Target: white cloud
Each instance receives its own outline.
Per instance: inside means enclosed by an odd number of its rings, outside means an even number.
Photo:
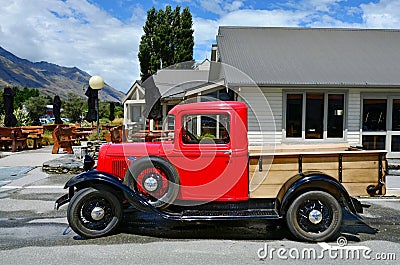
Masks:
[[[211,1],[207,0],[200,0],[200,4],[202,8],[203,8],[207,11],[212,13],[220,15],[224,14],[224,12],[220,5],[223,2],[220,0]]]
[[[396,0],[382,0],[377,3],[362,4],[361,8],[363,12],[363,19],[366,27],[371,28],[400,28],[400,1]]]
[[[360,24],[356,23],[347,23],[327,15],[323,15],[318,17],[318,20],[311,22],[307,24],[308,27],[317,28],[360,28],[361,26]]]
[[[232,3],[228,3],[226,4],[224,9],[231,12],[234,11],[236,11],[240,9],[244,5],[242,1],[233,1]]]
[[[307,17],[311,13],[300,11],[298,12],[294,11],[274,10],[270,11],[266,10],[240,10],[228,13],[222,16],[217,20],[198,18],[194,18],[195,41],[196,47],[195,54],[199,54],[206,55],[211,53],[211,44],[216,42],[216,36],[218,32],[218,26],[268,26],[275,27],[282,26],[284,27],[299,26],[301,22],[307,19]],[[200,60],[204,59],[203,56]]]
[[[338,5],[338,3],[345,1],[346,0],[306,0],[305,3],[308,7],[313,9],[317,11],[326,12],[330,12],[332,9],[333,8]]]
[[[101,9],[82,0],[69,0],[65,1],[43,0],[39,1],[23,0],[13,0],[0,5],[0,45],[16,55],[34,61],[46,61],[64,66],[77,67],[93,75],[102,75],[106,82],[118,90],[126,91],[134,80],[139,77],[139,69],[137,59],[137,53],[139,41],[142,34],[141,26],[127,25],[109,15]]]
[[[244,5],[243,1],[235,0],[234,1],[230,0],[216,0],[212,1],[208,0],[199,0],[199,3],[201,7],[207,11],[215,14],[222,15],[226,14],[229,12],[236,11],[243,7]]]
[[[137,55],[142,30],[146,17],[146,12],[137,1],[131,1],[131,18],[124,21],[118,20],[99,7],[90,3],[86,0],[43,0],[39,1],[25,0],[7,0],[0,5],[0,45],[20,57],[35,61],[43,60],[65,66],[75,66],[93,75],[102,75],[107,83],[120,90],[127,91],[134,80],[140,77]],[[192,10],[195,33],[195,58],[201,60],[209,56],[212,43],[215,43],[219,26],[271,26],[282,27],[286,26],[337,27],[399,28],[400,23],[400,0],[380,0],[379,2],[359,5],[351,5],[351,1],[341,0],[312,0],[290,1],[286,4],[276,5],[274,10],[253,9],[248,5],[254,1],[238,0],[217,0],[213,1],[205,0],[172,0],[177,3],[187,3]],[[340,13],[362,17],[362,22],[358,24],[344,22]],[[196,16],[196,12],[200,7],[201,13],[208,11],[211,16],[203,17]],[[346,11],[343,7],[344,2],[349,7]]]
[[[240,10],[233,12],[229,13],[221,18],[219,21],[219,25],[244,26],[279,26],[283,27],[296,26],[300,25],[301,22],[307,19],[307,17],[311,13],[302,11],[276,10]]]

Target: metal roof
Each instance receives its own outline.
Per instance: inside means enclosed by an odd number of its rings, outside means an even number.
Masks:
[[[208,70],[194,70],[168,69],[164,69],[160,71],[153,75],[154,81],[159,90],[161,94],[162,98],[171,97],[182,97],[185,91],[193,87],[196,87],[200,85],[208,82],[209,72]]]
[[[280,28],[255,27],[220,27],[217,37],[218,51],[222,62],[237,68],[247,74],[258,85],[296,86],[303,85],[310,86],[314,85],[335,86],[400,86],[400,30],[343,29]],[[248,82],[236,74],[229,74],[230,71],[225,71],[227,85],[234,85],[247,84]]]

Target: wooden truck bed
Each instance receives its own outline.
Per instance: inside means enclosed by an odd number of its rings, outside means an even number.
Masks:
[[[371,185],[376,186],[380,181],[385,182],[386,162],[386,151],[370,151],[362,150],[348,151],[348,148],[342,150],[318,148],[317,151],[308,149],[296,150],[291,151],[290,149],[280,150],[270,153],[258,150],[250,150],[250,161],[249,165],[250,177],[250,198],[275,198],[284,183],[291,178],[300,172],[313,171],[319,171],[337,179],[344,186],[351,196],[370,196],[367,191],[367,187]],[[376,193],[383,196],[386,191],[384,186]]]

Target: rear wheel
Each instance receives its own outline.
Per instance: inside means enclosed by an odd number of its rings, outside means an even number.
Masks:
[[[293,201],[288,210],[286,216],[286,223],[293,235],[302,240],[311,241],[324,241],[330,239],[338,234],[342,220],[342,210],[340,205],[334,197],[328,193],[320,191],[310,191],[301,195]]]
[[[160,157],[146,157],[138,160],[130,166],[124,177],[124,183],[147,201],[151,205],[158,208],[164,208],[171,204],[176,199],[179,189],[179,177],[175,168],[166,160]]]
[[[95,188],[86,188],[78,191],[72,198],[68,208],[67,215],[68,221],[72,229],[78,234],[86,238],[93,238],[106,235],[112,232],[118,225],[122,217],[122,210],[121,205],[117,197],[111,191]]]

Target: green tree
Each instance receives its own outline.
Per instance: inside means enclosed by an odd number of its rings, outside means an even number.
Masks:
[[[63,110],[63,116],[67,117],[71,122],[81,122],[82,120],[82,116],[84,113],[85,108],[87,111],[87,102],[83,99],[81,98],[77,95],[73,93],[69,93],[66,100],[64,101],[62,106]]]
[[[14,98],[14,107],[17,108],[21,108],[24,103],[25,102],[29,99],[33,97],[39,97],[40,93],[38,89],[30,89],[26,87],[25,87],[22,89],[16,87],[11,88],[16,92],[16,94]]]
[[[156,44],[154,40],[156,24],[156,11],[154,7],[147,11],[147,19],[143,28],[144,34],[141,38],[141,41],[139,47],[139,51],[138,55],[140,66],[141,71],[143,76],[147,74],[147,70],[151,70],[152,72],[156,72],[159,67],[157,58],[156,53],[156,47],[154,47]]]
[[[99,102],[99,116],[100,120],[102,118],[104,119],[105,117],[107,120],[110,114],[110,108],[109,110],[110,103],[108,102]]]
[[[141,38],[138,55],[142,77],[146,75],[149,69],[154,73],[162,67],[164,68],[184,61],[189,61],[193,60],[193,50],[194,44],[192,16],[188,7],[185,7],[181,13],[178,5],[173,12],[171,6],[167,5],[165,11],[161,9],[157,11],[154,7],[147,11],[147,19],[143,28],[144,34]]]
[[[192,16],[188,7],[185,7],[183,10],[180,21],[180,26],[177,34],[179,38],[176,42],[175,63],[190,61],[194,60],[193,59],[194,37],[193,38],[194,31],[192,28],[193,25]]]
[[[34,125],[40,125],[39,118],[42,116],[46,113],[46,105],[50,104],[49,99],[42,95],[35,97],[31,97],[24,102],[23,103],[23,104],[26,108],[29,114],[29,117]]]
[[[22,88],[20,88],[15,86],[11,89],[16,93],[14,99],[14,109],[22,108],[23,105],[25,101],[32,97],[37,97],[41,94],[39,90],[37,89],[30,89],[26,87]],[[5,90],[1,89],[0,94],[0,114],[4,114],[4,104],[2,95],[4,91]]]

